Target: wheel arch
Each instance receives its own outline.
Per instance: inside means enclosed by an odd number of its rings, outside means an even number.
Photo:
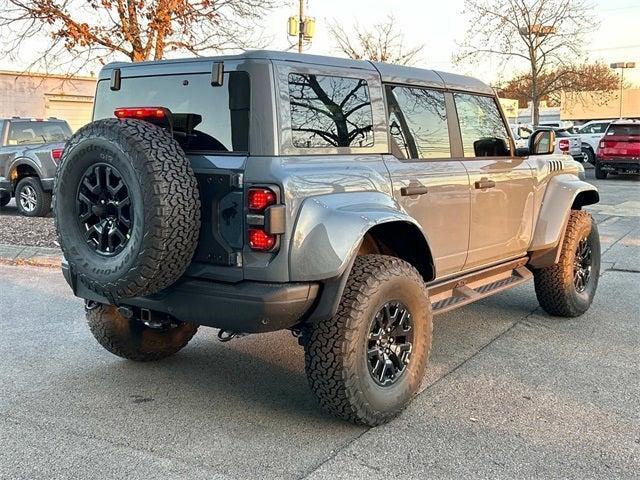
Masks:
[[[570,174],[562,174],[554,177],[550,180],[545,192],[544,198],[536,223],[532,242],[529,249],[530,260],[529,264],[535,268],[541,268],[557,263],[569,216],[572,210],[580,210],[585,206],[594,204],[599,202],[599,194],[596,187]]]
[[[432,257],[427,236],[420,226],[411,216],[404,212],[392,197],[382,192],[354,192],[323,195],[306,199],[301,206],[293,229],[289,257],[290,281],[322,281],[340,276],[347,270],[363,244],[372,242],[384,251],[409,261],[427,278],[435,275]],[[403,243],[421,249],[416,252],[408,252],[402,248]],[[406,235],[406,239],[400,237],[396,232]],[[419,255],[419,251],[425,251],[424,257]]]

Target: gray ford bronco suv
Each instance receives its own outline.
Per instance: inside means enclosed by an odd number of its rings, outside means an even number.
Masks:
[[[597,189],[582,180],[584,169],[568,155],[554,155],[555,135],[550,129],[533,134],[528,148],[516,150],[503,114],[491,88],[477,80],[458,75],[380,63],[257,50],[236,56],[108,65],[99,74],[93,120],[67,141],[55,185],[55,211],[59,240],[64,253],[63,274],[76,295],[85,299],[87,322],[98,342],[112,353],[138,362],[162,359],[182,349],[201,326],[217,327],[223,341],[241,334],[290,329],[305,348],[305,365],[311,389],[324,408],[350,421],[377,426],[400,413],[418,389],[427,366],[432,340],[432,317],[533,279],[541,307],[552,316],[578,317],[588,309],[596,291],[600,265],[600,244],[596,224],[583,207],[600,201]]]

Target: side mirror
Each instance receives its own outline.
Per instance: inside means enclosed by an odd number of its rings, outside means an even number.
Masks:
[[[515,155],[518,157],[525,157],[529,156],[529,148],[527,147],[518,147],[517,149],[516,147],[516,151]]]
[[[531,155],[545,155],[554,153],[556,140],[556,136],[554,130],[537,130],[529,137],[529,151]]]

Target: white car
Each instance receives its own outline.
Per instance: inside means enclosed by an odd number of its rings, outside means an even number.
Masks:
[[[582,150],[585,155],[588,162],[594,165],[595,159],[595,152],[596,152],[600,141],[604,135],[607,128],[611,122],[610,120],[594,120],[586,123],[579,127],[576,134],[580,139],[582,143]]]

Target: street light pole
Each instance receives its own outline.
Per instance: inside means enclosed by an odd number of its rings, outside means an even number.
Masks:
[[[615,63],[611,63],[609,68],[616,69],[620,69],[621,73],[620,74],[620,88],[619,109],[619,118],[622,119],[623,117],[623,89],[624,73],[625,69],[632,68],[636,66],[634,62],[619,62]]]

